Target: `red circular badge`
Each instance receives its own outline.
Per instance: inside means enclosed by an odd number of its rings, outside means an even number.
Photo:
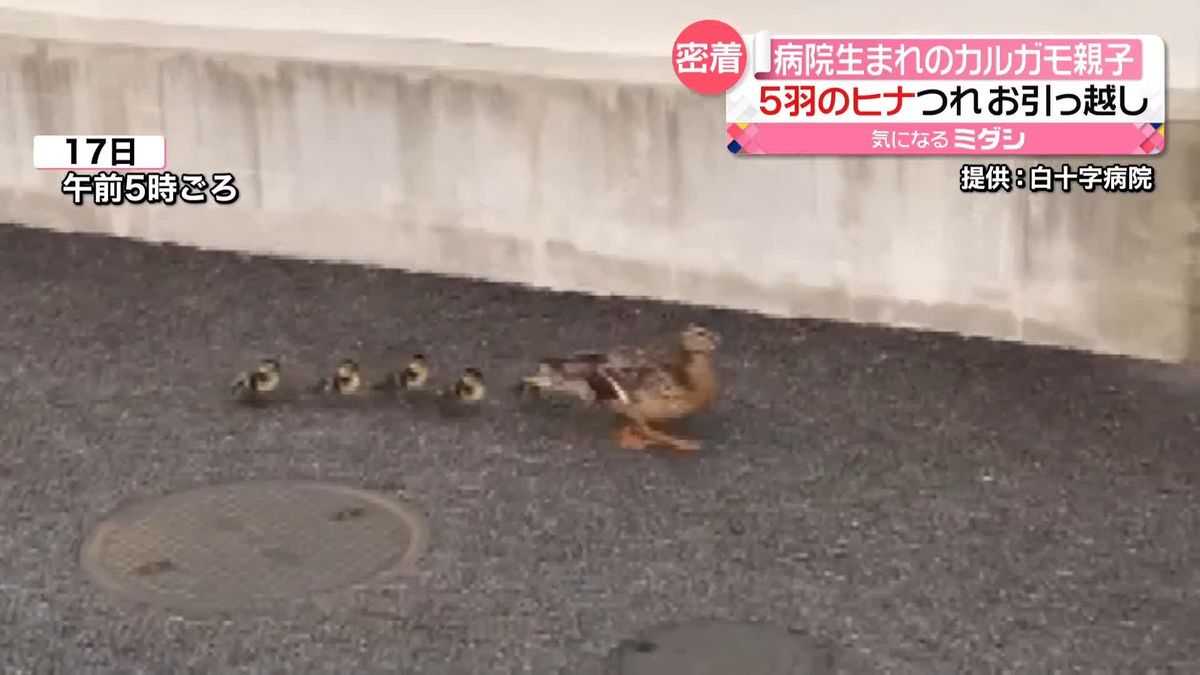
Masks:
[[[748,57],[746,46],[742,36],[731,26],[718,20],[702,20],[687,26],[679,35],[674,44],[671,57],[674,71],[681,83],[691,91],[704,95],[716,95],[725,93],[740,80],[747,67]]]

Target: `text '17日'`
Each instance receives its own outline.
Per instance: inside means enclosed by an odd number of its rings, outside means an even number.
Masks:
[[[45,170],[160,170],[166,167],[166,142],[162,135],[38,135],[34,137],[33,146],[34,168]]]

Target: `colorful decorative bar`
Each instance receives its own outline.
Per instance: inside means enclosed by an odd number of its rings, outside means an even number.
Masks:
[[[1165,148],[1166,94],[1165,45],[1159,36],[782,36],[765,33],[743,34],[751,58],[746,71],[726,93],[726,147],[735,155],[982,155],[1144,156],[1161,154]]]

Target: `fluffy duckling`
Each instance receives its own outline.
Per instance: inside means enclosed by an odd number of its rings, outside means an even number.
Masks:
[[[343,359],[339,364],[334,374],[327,378],[324,378],[314,386],[313,391],[319,393],[334,393],[344,395],[349,395],[359,392],[362,386],[362,380],[358,363],[352,359]]]
[[[452,395],[458,400],[468,403],[475,403],[483,400],[486,396],[486,387],[482,372],[477,368],[468,366],[452,388]]]
[[[408,364],[403,370],[389,374],[385,379],[374,386],[375,391],[394,392],[398,390],[413,391],[425,388],[430,378],[430,372],[425,355],[416,352],[411,358]]]
[[[236,397],[243,400],[258,400],[264,395],[278,390],[281,378],[281,364],[278,358],[267,358],[261,360],[255,369],[240,373],[231,384],[231,390]]]
[[[457,415],[476,408],[486,398],[487,390],[482,372],[478,368],[467,367],[453,385],[441,392],[438,406],[442,413],[448,415]]]

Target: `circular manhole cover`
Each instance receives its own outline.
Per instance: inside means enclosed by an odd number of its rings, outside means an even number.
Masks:
[[[673,675],[685,673],[692,675],[812,675],[843,672],[846,666],[838,651],[820,643],[804,633],[767,624],[745,623],[716,620],[699,620],[660,627],[620,646],[615,654],[621,675]]]
[[[81,560],[86,573],[99,587],[123,599],[188,612],[231,611],[294,598],[306,598],[408,570],[424,552],[428,535],[423,518],[404,504],[371,492],[333,484],[283,481],[246,483],[201,488],[141,502],[117,510],[91,533],[82,549]]]

